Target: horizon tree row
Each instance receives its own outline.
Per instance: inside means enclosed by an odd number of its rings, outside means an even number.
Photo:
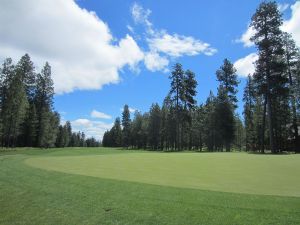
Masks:
[[[24,54],[15,66],[10,58],[5,59],[0,70],[0,145],[3,147],[42,147],[47,148],[51,147],[98,146],[101,144],[93,138],[85,139],[84,132],[72,133],[71,123],[68,120],[65,125],[60,125],[60,116],[58,112],[54,111],[53,106],[53,101],[54,91],[53,82],[51,76],[51,68],[48,62],[46,62],[40,73],[36,73],[33,62],[31,60],[29,54]]]
[[[173,70],[170,76],[171,84],[170,90],[161,107],[156,103],[151,105],[149,112],[143,113],[136,111],[133,120],[131,120],[128,105],[125,105],[122,115],[122,121],[118,117],[111,130],[105,132],[103,139],[103,146],[112,147],[118,147],[144,149],[148,148],[154,150],[179,151],[184,149],[195,150],[202,150],[206,148],[210,151],[230,151],[233,144],[237,149],[242,149],[244,138],[244,128],[241,119],[233,113],[236,107],[237,100],[236,96],[238,83],[236,73],[232,63],[228,59],[224,59],[224,63],[216,73],[219,84],[218,93],[216,97],[211,92],[205,104],[198,105],[195,99],[197,83],[194,73],[190,70],[184,71],[181,64],[178,63],[174,65]]]

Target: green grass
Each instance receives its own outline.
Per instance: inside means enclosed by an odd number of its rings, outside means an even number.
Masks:
[[[104,178],[137,182],[167,186],[198,189],[241,193],[292,196],[300,197],[300,159],[300,155],[288,155],[279,157],[275,155],[264,156],[260,155],[217,153],[219,154],[206,153],[202,154],[196,153],[133,153],[129,154],[116,154],[104,155],[44,157],[32,158],[24,161],[29,165],[39,168],[74,174]],[[295,172],[295,168],[299,168],[299,170]]]
[[[300,224],[300,190],[299,186],[300,178],[300,155],[254,155],[242,153],[160,153],[99,149],[90,149],[20,150],[12,151],[0,151],[0,224],[131,224],[206,224],[226,224],[230,225],[239,224]]]

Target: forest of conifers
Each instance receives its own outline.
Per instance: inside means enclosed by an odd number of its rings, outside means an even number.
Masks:
[[[135,112],[133,120],[131,120],[128,105],[125,105],[121,118],[116,119],[113,127],[103,135],[103,146],[107,146],[144,149],[174,151],[190,149],[194,150],[223,151],[240,150],[277,153],[285,151],[300,152],[299,128],[300,106],[300,59],[299,50],[290,34],[282,32],[280,28],[283,22],[282,16],[276,2],[262,2],[252,17],[250,25],[256,33],[250,39],[257,46],[258,59],[255,63],[255,73],[248,76],[247,83],[243,94],[244,107],[242,120],[235,112],[237,107],[237,88],[239,84],[234,66],[229,60],[225,59],[223,64],[216,72],[216,78],[220,82],[216,96],[211,92],[204,104],[197,104],[195,99],[197,83],[194,72],[184,69],[180,63],[175,64],[169,78],[171,82],[170,90],[163,102],[162,107],[157,104],[152,104],[150,111],[145,113]]]
[[[72,132],[71,124],[68,120],[64,125],[60,125],[60,117],[59,113],[53,110],[53,101],[54,91],[53,82],[51,76],[51,68],[47,61],[40,73],[36,73],[33,63],[28,54],[24,54],[15,66],[10,58],[5,59],[0,70],[0,143],[2,147],[42,147],[46,148],[51,147],[85,147],[83,146],[92,147],[99,146],[99,141],[96,141],[95,138],[85,138],[84,132]]]

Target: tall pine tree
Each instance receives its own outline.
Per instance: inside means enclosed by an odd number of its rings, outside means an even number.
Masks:
[[[124,107],[122,114],[122,121],[123,131],[122,129],[123,137],[123,146],[127,148],[130,146],[131,136],[130,132],[131,130],[131,123],[129,107],[127,104]]]
[[[280,28],[282,21],[281,14],[279,11],[275,2],[262,2],[252,17],[251,23],[251,27],[255,30],[255,34],[250,38],[257,46],[259,58],[256,63],[256,71],[254,74],[254,80],[260,94],[264,95],[267,107],[268,127],[271,152],[276,153],[279,151],[276,138],[277,132],[275,104],[282,99],[279,99],[285,95],[286,95],[286,88],[287,80],[285,76],[285,64],[283,60],[283,56],[284,52],[282,42],[282,32]]]

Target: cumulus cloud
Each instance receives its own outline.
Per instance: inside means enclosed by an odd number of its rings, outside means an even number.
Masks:
[[[152,23],[149,21],[149,17],[151,13],[151,10],[147,9],[144,9],[142,6],[135,2],[132,6],[131,9],[131,13],[135,23],[140,24],[138,23],[146,25],[149,29],[150,28],[152,27]]]
[[[300,0],[296,2],[290,6],[291,11],[291,15],[290,19],[284,20],[281,29],[286,32],[291,33],[297,45],[300,47]],[[248,28],[245,33],[242,34],[241,38],[236,41],[242,43],[246,47],[250,47],[254,46],[254,43],[250,41],[250,37],[254,35],[255,31],[250,27],[248,25]],[[279,4],[279,10],[282,11],[286,10],[289,6],[288,4]]]
[[[139,111],[137,109],[129,107],[129,112],[131,113],[135,113],[133,112]]]
[[[96,111],[98,110],[94,110],[91,112],[91,116],[92,118],[105,119],[110,119],[113,117],[110,115],[106,114],[102,112]]]
[[[169,60],[165,57],[161,56],[156,52],[150,52],[145,55],[145,64],[146,68],[153,72],[156,71],[164,70],[169,64]]]
[[[291,7],[291,12],[292,10],[291,17],[289,20],[284,21],[282,28],[283,31],[287,32],[292,34],[292,36],[296,43],[299,48],[300,46],[300,1],[298,1],[293,5]]]
[[[201,54],[201,53],[209,56],[214,55],[217,51],[216,49],[211,47],[210,44],[204,42],[193,37],[176,34],[170,34],[165,30],[159,29],[155,29],[153,24],[149,19],[151,12],[151,10],[143,8],[143,7],[135,2],[131,8],[131,13],[134,21],[136,25],[141,24],[145,27],[146,44],[148,45],[149,51],[145,53],[144,61],[146,68],[152,71],[166,71],[170,60],[180,57],[185,56],[193,56]]]
[[[150,47],[153,51],[162,52],[170,56],[175,57],[179,57],[185,55],[191,56],[200,54],[201,53],[205,54],[210,56],[216,53],[216,49],[211,48],[209,44],[203,42],[192,37],[175,34],[173,35],[166,33],[162,35],[160,35],[160,34],[148,39],[149,45]]]
[[[128,66],[133,69],[145,56],[133,38],[129,35],[127,35],[115,44],[114,39],[107,24],[98,17],[95,12],[88,11],[79,7],[74,0],[45,0],[41,1],[29,0],[25,1],[11,0],[1,1],[0,14],[0,58],[11,56],[12,58],[17,59],[27,51],[31,56],[39,69],[45,61],[49,61],[52,66],[53,75],[55,90],[58,93],[70,92],[77,89],[83,90],[100,89],[104,84],[117,83],[119,80],[119,72],[123,67]]]
[[[250,47],[254,46],[254,43],[249,39],[255,34],[255,30],[252,27],[248,26],[248,28],[244,34],[243,32],[243,35],[235,42],[242,43],[243,43],[243,46],[246,47]]]
[[[246,77],[249,75],[253,75],[254,71],[255,73],[255,69],[254,62],[258,59],[258,55],[255,53],[251,53],[245,57],[237,60],[234,64],[234,66],[237,70],[237,74],[242,77]]]
[[[72,128],[74,132],[83,131],[86,135],[88,137],[93,137],[99,140],[102,140],[105,130],[106,131],[112,128],[113,124],[114,123],[105,123],[101,121],[96,121],[83,118],[82,118],[72,121],[71,122]]]

